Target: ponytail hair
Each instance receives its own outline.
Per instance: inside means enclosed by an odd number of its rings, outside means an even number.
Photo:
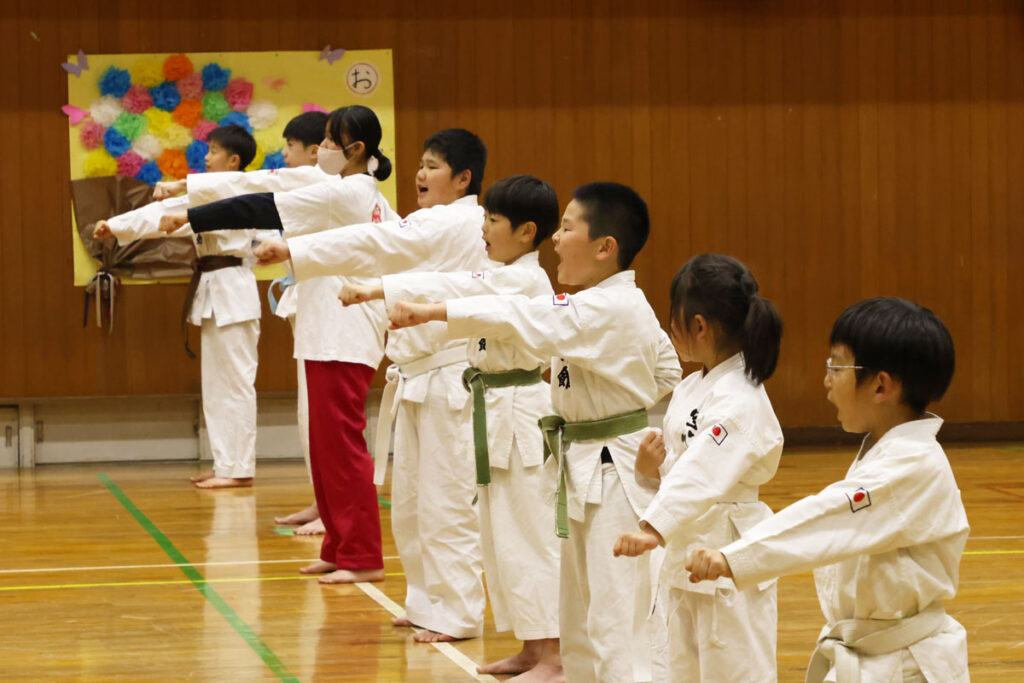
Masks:
[[[692,258],[676,273],[671,286],[671,320],[679,329],[688,328],[695,315],[702,315],[708,322],[717,322],[722,336],[717,341],[720,346],[739,346],[743,353],[748,377],[757,384],[763,383],[774,373],[779,355],[783,324],[781,318],[772,303],[758,295],[758,284],[746,266],[734,258],[719,254],[702,254]]]
[[[343,134],[347,133],[351,143],[360,142],[364,144],[366,161],[369,163],[371,159],[376,159],[378,165],[371,174],[378,180],[384,180],[390,176],[392,169],[391,161],[381,151],[379,147],[382,136],[382,129],[379,121],[372,109],[361,105],[350,105],[334,110],[329,116],[327,124],[327,134],[334,143],[343,146]]]

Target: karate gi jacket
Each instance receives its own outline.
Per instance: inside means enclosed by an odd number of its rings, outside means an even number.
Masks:
[[[676,353],[636,281],[634,271],[622,271],[574,295],[561,294],[536,298],[483,296],[452,300],[447,303],[449,335],[459,338],[485,338],[505,341],[551,359],[551,397],[554,410],[568,422],[591,421],[651,407],[680,381],[681,370]],[[652,500],[653,486],[639,482],[635,475],[635,457],[645,429],[603,441],[573,442],[565,449],[568,514],[574,520],[585,521],[585,504],[602,502],[601,451],[607,447],[629,503],[638,517]]]

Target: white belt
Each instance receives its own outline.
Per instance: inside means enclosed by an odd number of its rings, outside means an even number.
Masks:
[[[837,683],[861,683],[859,657],[886,654],[904,649],[932,635],[942,629],[946,623],[946,613],[940,603],[933,603],[924,610],[908,618],[892,620],[860,619],[849,619],[826,625],[819,636],[817,647],[808,666],[805,683],[821,683],[834,662]]]
[[[467,362],[466,348],[458,345],[398,366],[393,364],[388,367],[386,374],[387,382],[383,392],[375,435],[373,452],[374,466],[374,484],[379,486],[384,484],[389,453],[389,447],[392,429],[398,406],[401,400],[404,381],[431,371],[454,364]]]

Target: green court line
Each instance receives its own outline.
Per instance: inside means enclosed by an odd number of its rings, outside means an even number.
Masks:
[[[149,534],[179,568],[201,594],[205,597],[274,673],[282,681],[299,683],[299,679],[293,674],[288,669],[273,652],[241,618],[190,563],[188,560],[156,526],[128,497],[108,476],[98,472],[97,477],[108,490]]]
[[[378,496],[378,500],[380,504],[390,510],[392,506],[390,502],[386,499],[380,496]]]

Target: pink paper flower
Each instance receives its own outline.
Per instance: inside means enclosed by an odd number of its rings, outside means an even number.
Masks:
[[[253,84],[244,78],[239,77],[230,80],[224,92],[225,99],[234,111],[243,111],[248,107],[253,95]]]
[[[84,122],[80,131],[80,140],[85,149],[90,150],[98,148],[103,142],[105,131],[105,127],[93,120],[88,120]]]
[[[196,71],[178,80],[178,90],[183,100],[200,100],[204,92],[203,87],[202,75]]]
[[[140,85],[136,84],[131,86],[129,90],[123,97],[121,101],[125,110],[133,114],[141,114],[147,109],[152,106],[152,98],[147,89]]]
[[[192,134],[194,139],[198,140],[207,141],[208,134],[218,127],[216,123],[208,120],[203,120],[194,128]]]
[[[131,150],[117,158],[117,165],[118,167],[117,174],[121,176],[133,177],[138,174],[145,162],[141,156]]]

